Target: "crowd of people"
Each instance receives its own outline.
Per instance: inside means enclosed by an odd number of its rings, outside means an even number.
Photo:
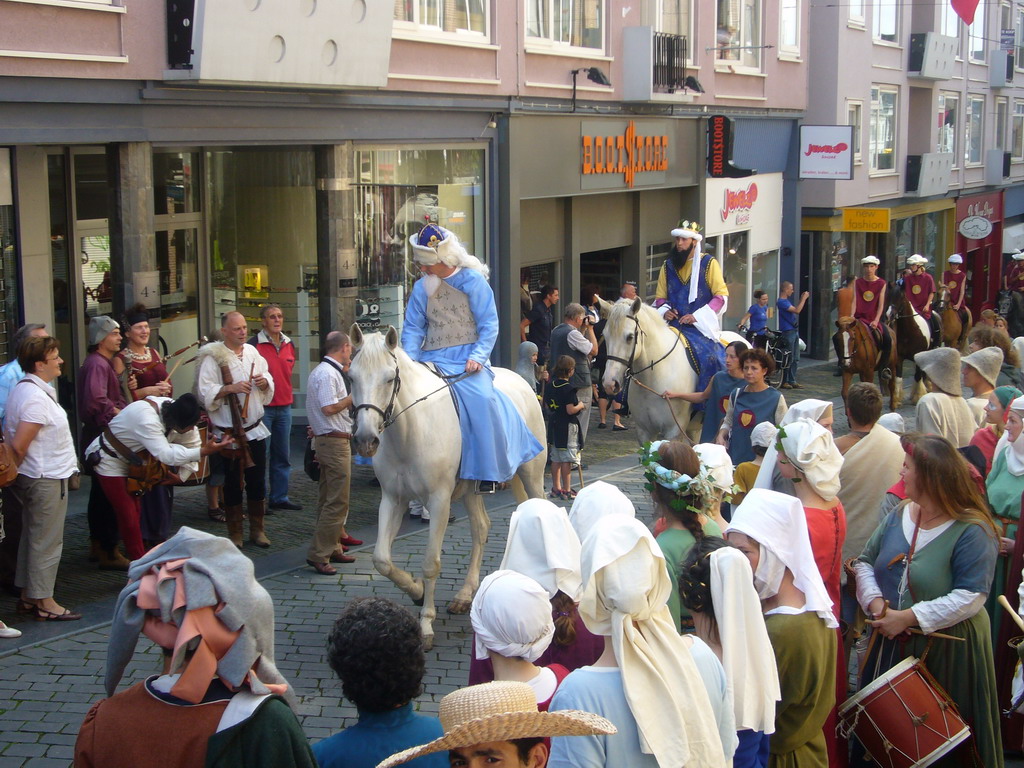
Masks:
[[[297,695],[274,662],[274,608],[242,548],[267,546],[265,515],[300,509],[288,496],[288,440],[295,354],[276,304],[264,305],[255,338],[240,311],[224,314],[219,339],[200,348],[193,392],[175,395],[164,361],[150,346],[146,308],[130,308],[122,324],[103,316],[89,323],[90,354],[78,376],[83,432],[82,466],[93,475],[88,524],[98,567],[128,572],[111,628],[103,699],[86,715],[75,749],[76,767],[154,763],[167,765],[436,766],[836,766],[871,764],[871,727],[890,745],[896,725],[865,714],[860,696],[910,667],[970,728],[970,739],[949,746],[945,764],[1002,766],[1004,750],[1022,746],[1024,717],[999,715],[1010,706],[1017,654],[1008,643],[1014,625],[995,603],[1000,595],[1018,605],[1024,569],[1024,536],[1018,536],[1024,483],[1024,400],[1018,351],[1002,330],[982,323],[968,338],[969,355],[941,346],[914,357],[927,385],[909,433],[895,414],[882,415],[882,392],[872,383],[853,384],[844,405],[848,431],[836,438],[833,402],[808,398],[792,404],[766,381],[775,363],[762,347],[721,343],[705,358],[695,392],[663,392],[704,409],[701,443],[663,440],[643,445],[639,459],[648,495],[637,507],[619,487],[599,480],[574,491],[571,470],[582,462],[592,400],[605,401],[600,424],[621,418],[599,384],[600,328],[592,294],[566,306],[560,325],[550,315],[559,293],[549,286],[524,321],[519,371],[548,414],[552,499],[527,499],[511,515],[501,566],[481,581],[469,613],[473,633],[467,685],[443,697],[438,718],[416,712],[425,670],[424,635],[409,610],[381,597],[358,598],[345,607],[326,640],[328,661],[358,713],[358,723],[310,747],[293,710]],[[498,326],[486,270],[448,231],[430,224],[411,240],[423,276],[412,293],[401,344],[410,358],[435,365],[465,415],[460,476],[486,493],[544,450],[493,382],[488,362]],[[41,621],[74,621],[82,616],[54,599],[68,491],[80,468],[67,417],[51,384],[62,371],[59,344],[40,326],[25,326],[16,339],[18,369],[0,368],[0,409],[20,473],[3,494],[8,536],[0,555],[19,594],[18,608]],[[333,575],[358,541],[346,531],[354,426],[351,338],[336,330],[324,336],[324,357],[307,382],[306,409],[320,473],[316,518],[306,561],[318,574]],[[685,220],[672,232],[676,247],[658,278],[659,313],[699,352],[706,344],[729,295],[716,261],[700,251],[700,226]],[[211,494],[211,520],[224,519],[226,538],[173,526],[171,487],[198,473],[205,459],[224,499]],[[879,329],[886,287],[868,256],[864,278],[853,283],[853,315]],[[141,633],[164,649],[162,673],[117,691]],[[785,283],[776,306],[789,334],[808,298]],[[748,315],[759,323],[768,298],[761,294]],[[636,286],[626,282],[619,298],[636,301]]]

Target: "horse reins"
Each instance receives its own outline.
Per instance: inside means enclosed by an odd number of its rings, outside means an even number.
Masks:
[[[446,375],[436,371],[431,372],[445,382],[442,386],[416,399],[396,413],[394,412],[397,396],[401,388],[401,380],[397,357],[393,353],[389,353],[396,364],[395,374],[391,394],[387,405],[383,409],[372,403],[364,403],[354,406],[351,414],[354,422],[359,411],[363,409],[374,411],[382,417],[382,423],[377,434],[382,432],[397,421],[398,417],[415,405],[446,389],[450,389],[452,384],[465,378],[471,374],[467,371],[460,374]]]
[[[674,343],[666,353],[646,366],[636,371],[632,368],[640,335],[644,333],[636,316],[629,316],[636,326],[636,331],[628,360],[608,354],[605,359],[617,362],[625,366],[623,377],[625,387],[631,380],[639,386],[664,400],[661,393],[657,392],[637,378],[638,374],[652,369],[659,363],[667,358],[674,351],[680,340],[681,332],[674,332]],[[673,419],[681,435],[685,435],[685,431],[680,424],[670,403],[666,401]]]

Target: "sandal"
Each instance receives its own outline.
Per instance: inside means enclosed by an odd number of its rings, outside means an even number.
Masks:
[[[74,612],[65,608],[63,612],[59,614],[55,612],[48,611],[37,606],[34,613],[34,617],[36,621],[73,621],[82,619],[82,614]]]
[[[552,488],[551,493],[547,496],[551,499],[563,499],[563,492],[559,489]]]
[[[209,520],[215,522],[226,523],[226,512],[222,509],[219,508],[215,509],[208,509],[207,511]]]
[[[574,500],[577,496],[577,491],[570,489],[562,492],[562,498],[566,500]]]

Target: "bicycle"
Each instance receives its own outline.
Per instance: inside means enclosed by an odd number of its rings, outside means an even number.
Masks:
[[[769,385],[778,389],[783,381],[786,372],[793,364],[793,351],[789,346],[782,334],[766,328],[766,350],[775,362],[775,371],[765,379]]]

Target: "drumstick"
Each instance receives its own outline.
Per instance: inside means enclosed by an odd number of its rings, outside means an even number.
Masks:
[[[908,629],[910,633],[924,636],[930,638],[953,640],[961,642],[965,642],[965,638],[959,637],[937,632],[930,633],[926,633],[917,627]]]
[[[241,415],[243,422],[247,419],[247,414],[251,393],[251,389],[246,394],[242,408]],[[255,365],[255,361],[253,361],[248,380],[251,386]]]
[[[178,368],[183,364],[187,364],[195,361],[198,356],[195,356],[187,360],[179,360],[172,368],[167,377],[168,381],[172,377]]]
[[[997,601],[1012,617],[1015,622],[1021,630],[1024,630],[1024,621],[1017,612],[1012,607],[1005,595],[999,595]]]

